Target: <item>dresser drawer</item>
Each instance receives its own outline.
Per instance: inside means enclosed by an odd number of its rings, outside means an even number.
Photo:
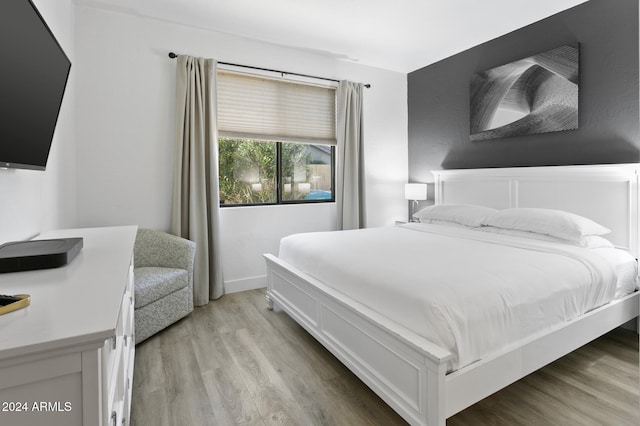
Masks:
[[[114,336],[106,340],[105,341],[102,350],[102,374],[106,384],[112,376],[117,355],[124,343],[125,323],[129,318],[129,309],[130,303],[128,297],[123,297],[121,303],[120,310]]]
[[[120,311],[114,337],[106,340],[103,349],[102,375],[103,391],[103,404],[107,408],[104,412],[108,417],[109,425],[112,421],[112,416],[115,412],[119,426],[121,423],[125,396],[131,383],[133,354],[134,341],[133,330],[133,321],[134,315],[131,297],[125,292],[121,302]]]

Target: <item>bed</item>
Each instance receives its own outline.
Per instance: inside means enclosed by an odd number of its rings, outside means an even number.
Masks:
[[[359,246],[346,239],[340,243],[353,258],[337,252],[335,259],[328,255],[325,264],[314,261],[313,253],[305,259],[297,244],[317,245],[315,253],[328,252],[320,235],[295,236],[278,256],[266,254],[268,277],[267,304],[283,309],[338,358],[410,424],[444,425],[447,418],[500,389],[607,332],[638,317],[638,291],[619,291],[615,267],[597,264],[603,256],[591,255],[591,249],[566,247],[553,241],[531,240],[498,232],[480,232],[468,223],[455,227],[437,220],[427,220],[428,224],[413,224],[368,230]],[[434,172],[437,206],[475,205],[506,212],[542,208],[569,212],[589,218],[611,231],[605,237],[633,261],[638,251],[638,164],[541,167],[498,169],[452,170]],[[480,290],[501,282],[515,279],[523,282],[518,294],[546,280],[554,288],[563,288],[576,280],[582,282],[578,297],[555,294],[527,306],[518,301],[514,304],[521,313],[504,308],[512,315],[538,316],[542,325],[509,327],[474,315],[492,309],[484,304],[491,298]],[[444,309],[432,309],[432,315],[424,315],[424,307],[443,306],[443,300],[401,299],[397,292],[411,294],[420,283],[410,281],[423,271],[420,278],[436,285],[445,282],[443,299],[460,299],[461,290],[449,286],[462,279],[460,273],[464,268],[446,264],[447,256],[437,260],[437,248],[449,245],[455,240],[459,242],[452,249],[469,251],[462,257],[475,272],[487,265],[487,271],[466,278],[467,285],[473,285],[477,293],[469,295],[473,304]],[[520,270],[527,267],[529,260],[535,258],[554,265],[541,271],[535,266],[527,274],[532,280],[492,275],[491,268]],[[434,326],[446,315],[455,312],[461,323],[448,323],[449,334]],[[391,246],[383,257],[395,256],[386,267],[380,268],[382,260],[371,257]],[[436,241],[428,253],[430,264],[419,250],[427,240]],[[491,258],[509,259],[510,268],[490,266]],[[492,337],[464,343],[465,337],[459,328],[467,328],[466,334]],[[514,250],[527,252],[522,261],[509,258]],[[506,297],[502,292],[494,298],[499,306]],[[350,266],[359,262],[362,270],[356,274]],[[345,239],[350,232],[333,233]],[[553,322],[543,322],[549,317],[559,317]],[[365,293],[355,291],[367,285]],[[537,290],[532,295],[545,293]]]

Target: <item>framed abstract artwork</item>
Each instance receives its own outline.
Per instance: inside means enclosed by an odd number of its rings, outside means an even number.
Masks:
[[[476,73],[471,79],[470,114],[470,140],[475,141],[578,129],[579,64],[579,44],[563,45],[563,46],[504,65]]]

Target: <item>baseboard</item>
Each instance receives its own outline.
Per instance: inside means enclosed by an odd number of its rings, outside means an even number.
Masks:
[[[267,284],[267,279],[266,275],[262,276],[258,276],[234,280],[225,281],[225,293],[227,294],[240,292],[255,289],[261,288],[265,288]]]

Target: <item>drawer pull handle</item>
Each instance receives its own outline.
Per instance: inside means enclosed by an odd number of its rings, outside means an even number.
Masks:
[[[111,337],[112,343],[112,350],[115,350],[117,346],[117,341],[116,336],[112,336],[114,337]]]
[[[117,426],[117,415],[116,411],[112,411],[111,416],[112,425],[115,426]]]
[[[125,333],[124,338],[124,345],[127,346],[128,344],[128,337]]]

